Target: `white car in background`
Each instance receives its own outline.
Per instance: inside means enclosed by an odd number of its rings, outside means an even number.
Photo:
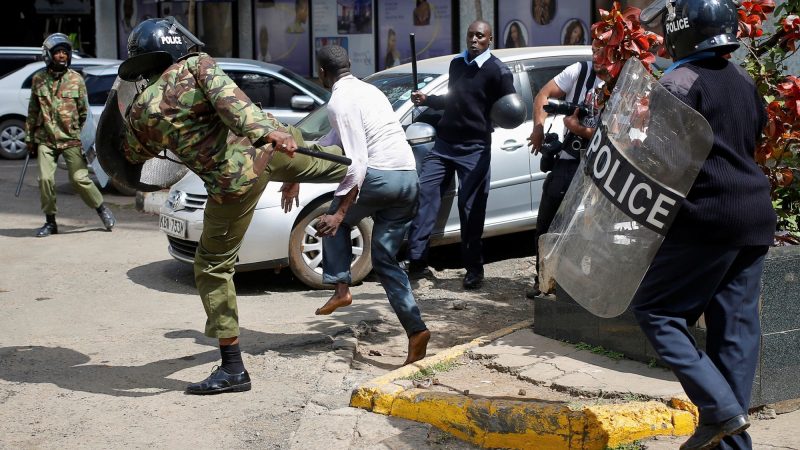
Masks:
[[[45,69],[45,62],[34,62],[8,74],[0,80],[0,156],[9,159],[20,159],[25,157],[27,150],[24,140],[25,136],[25,121],[27,116],[32,80],[34,74]],[[94,58],[73,58],[71,68],[80,73],[86,68],[91,66],[115,64],[120,62],[119,60]]]
[[[321,273],[322,246],[314,228],[319,216],[327,212],[336,184],[303,183],[300,192],[300,206],[286,215],[280,206],[279,183],[270,183],[262,195],[238,255],[237,270],[278,269],[288,266],[299,280],[313,288],[323,288]],[[495,129],[492,138],[491,186],[486,215],[484,237],[514,233],[535,228],[539,201],[545,174],[539,171],[539,156],[531,154],[526,141],[532,130],[532,112],[529,107],[527,120],[515,129]],[[202,231],[203,212],[207,196],[203,182],[191,172],[171,188],[168,199],[160,209],[160,227],[168,239],[170,254],[178,260],[191,263]],[[575,61],[591,61],[591,46],[565,46],[491,50],[513,71],[515,88],[527,105],[532,105],[533,98],[540,88],[567,66]],[[433,144],[435,130],[427,124],[436,124],[442,112],[423,107],[414,107],[410,100],[412,84],[411,65],[405,64],[363,78],[385,93],[404,127],[418,163]],[[459,241],[460,227],[456,198],[456,181],[444,196],[440,213],[431,242],[432,246]],[[371,220],[365,219],[350,231],[353,244],[352,274],[353,282],[360,282],[371,270],[370,254]],[[429,94],[443,94],[447,93],[448,68],[453,55],[418,61],[419,81],[423,92]],[[322,107],[297,124],[308,140],[318,139],[330,129],[326,108]],[[548,117],[544,129],[563,134],[563,116]]]

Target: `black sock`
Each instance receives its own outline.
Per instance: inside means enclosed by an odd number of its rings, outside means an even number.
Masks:
[[[244,372],[245,370],[240,349],[239,344],[234,344],[232,345],[224,346],[220,345],[220,349],[222,360],[221,368],[226,372],[230,374],[238,374]]]
[[[96,208],[97,213],[102,213],[104,209],[104,205],[102,202],[100,206]]]
[[[46,223],[56,223],[55,216],[54,214],[46,214]]]

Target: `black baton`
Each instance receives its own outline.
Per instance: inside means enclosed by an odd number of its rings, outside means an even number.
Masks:
[[[25,177],[29,162],[30,158],[30,154],[28,151],[26,157],[20,177],[17,185],[15,193],[15,197],[19,197],[23,183]]]
[[[417,61],[415,45],[415,33],[409,33],[410,45],[411,56],[412,72],[412,76],[413,86],[411,91],[413,92],[419,89],[418,78]],[[412,111],[412,124],[415,120],[414,112],[416,109],[415,107]]]
[[[418,84],[417,60],[416,56],[415,43],[415,33],[409,33],[410,42],[411,60],[412,67],[412,71],[413,85],[412,92],[419,89]]]
[[[314,150],[307,148],[298,147],[295,151],[298,153],[313,157],[330,161],[347,166],[351,165],[352,161],[351,159],[344,156],[336,155]]]

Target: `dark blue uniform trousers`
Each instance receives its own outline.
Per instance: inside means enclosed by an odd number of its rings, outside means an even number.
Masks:
[[[423,159],[420,170],[420,192],[418,213],[412,221],[409,234],[409,259],[427,261],[429,240],[434,228],[441,205],[442,197],[450,186],[454,173],[458,175],[458,208],[460,220],[462,262],[468,273],[483,275],[483,262],[481,238],[483,233],[487,201],[490,188],[490,171],[491,149],[490,143],[473,143],[469,144],[451,143],[438,139],[433,148]]]
[[[699,409],[701,424],[721,422],[739,414],[747,414],[758,357],[760,338],[759,305],[760,283],[767,246],[733,247],[722,245],[695,245],[676,243],[667,239],[662,245],[632,301],[633,311],[642,329],[663,361],[672,369],[689,398]],[[697,321],[704,313],[707,331],[706,351],[699,350],[687,327]],[[749,435],[743,434],[727,437],[719,444],[722,449],[748,449],[752,447]]]

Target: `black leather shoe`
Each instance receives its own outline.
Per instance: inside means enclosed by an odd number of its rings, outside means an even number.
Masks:
[[[36,237],[44,237],[48,236],[52,234],[58,234],[58,230],[56,222],[46,222],[42,227],[38,229],[36,233]]]
[[[115,218],[113,214],[109,208],[104,205],[101,205],[101,209],[98,214],[102,221],[106,230],[111,231],[114,226],[116,222]]]
[[[680,446],[680,450],[702,450],[715,448],[724,437],[739,434],[748,428],[750,424],[745,415],[738,415],[728,420],[713,424],[702,424],[697,427],[694,433],[685,443]]]
[[[433,276],[432,272],[425,261],[419,260],[409,260],[405,265],[405,269],[408,273],[409,279],[415,279],[428,278]]]
[[[251,388],[251,381],[247,371],[237,374],[230,374],[226,372],[219,366],[215,366],[210,376],[201,382],[189,384],[186,389],[187,394],[201,395],[216,394],[226,392],[238,392],[249,391]]]
[[[484,278],[483,274],[467,273],[464,278],[463,282],[463,286],[465,289],[472,290],[480,288],[482,284]]]

